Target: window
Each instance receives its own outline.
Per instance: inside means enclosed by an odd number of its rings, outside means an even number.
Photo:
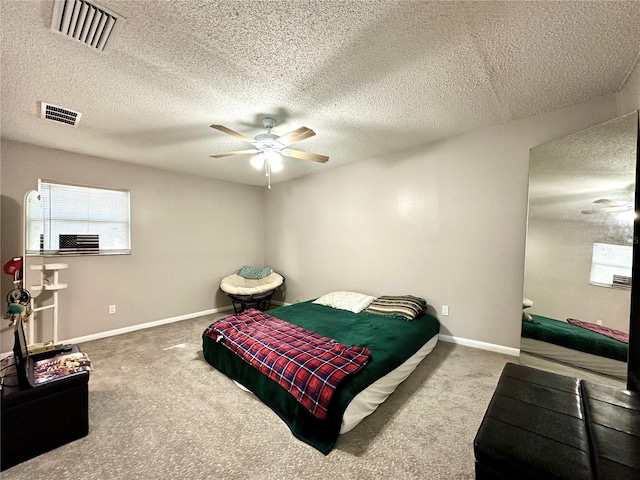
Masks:
[[[26,243],[26,254],[31,255],[82,254],[130,254],[130,194],[128,190],[121,190],[64,184],[39,179],[40,208],[27,208]]]
[[[632,261],[633,255],[631,246],[598,243],[594,243],[593,248],[592,264],[590,278],[590,283],[594,285],[627,289],[631,287],[631,277]]]

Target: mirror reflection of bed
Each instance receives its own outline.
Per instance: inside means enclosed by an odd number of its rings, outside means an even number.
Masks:
[[[534,148],[530,151],[529,205],[522,320],[521,363],[549,370],[620,386],[626,383],[631,294],[631,270],[637,149],[638,112],[627,115]]]

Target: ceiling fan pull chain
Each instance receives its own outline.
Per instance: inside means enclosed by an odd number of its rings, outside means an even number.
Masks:
[[[265,160],[265,167],[266,175],[268,178],[268,189],[271,189],[271,174],[270,176],[271,170],[270,165],[270,161],[267,157]]]

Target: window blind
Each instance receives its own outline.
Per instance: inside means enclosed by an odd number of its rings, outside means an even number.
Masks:
[[[594,285],[621,288],[630,288],[630,283],[633,255],[632,246],[610,244],[598,243],[593,243],[593,249],[592,264],[590,278],[590,283]]]
[[[130,191],[57,183],[40,179],[38,190],[42,197],[42,209],[29,214],[27,221],[27,254],[63,254],[67,253],[78,254],[126,254],[130,253]]]

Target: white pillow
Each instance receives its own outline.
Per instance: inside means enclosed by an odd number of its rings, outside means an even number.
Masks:
[[[375,300],[375,297],[360,293],[347,291],[335,291],[322,296],[315,300],[313,303],[331,307],[333,308],[347,310],[357,314],[369,306],[369,304]]]

